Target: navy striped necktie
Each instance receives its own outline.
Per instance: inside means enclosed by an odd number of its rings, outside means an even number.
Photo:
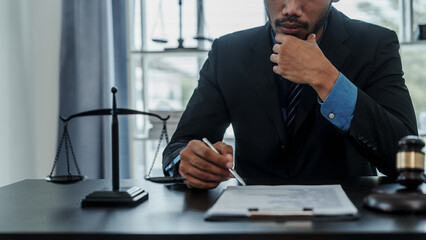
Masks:
[[[299,104],[300,94],[303,87],[303,85],[295,83],[289,81],[288,94],[287,118],[287,128],[292,132],[294,120],[296,115],[296,111]]]
[[[291,132],[293,128],[293,125],[296,114],[296,111],[299,104],[300,95],[302,88],[303,90],[303,85],[301,84],[297,84],[290,81],[281,77],[280,78],[280,99],[283,116],[287,126],[288,132]]]

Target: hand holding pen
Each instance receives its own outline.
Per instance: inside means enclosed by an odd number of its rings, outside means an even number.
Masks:
[[[218,154],[202,141],[196,140],[192,140],[187,145],[180,153],[180,157],[181,159],[178,170],[180,175],[186,177],[185,183],[189,188],[210,189],[217,187],[222,181],[225,181],[233,177],[229,170],[233,168],[233,150],[231,146],[219,141],[213,145],[220,154]]]
[[[230,171],[230,172],[237,180],[241,185],[246,186],[246,183],[244,181],[234,169],[230,168],[227,169]],[[202,140],[215,152],[219,154],[220,154],[213,145],[209,142],[207,138],[203,138]]]

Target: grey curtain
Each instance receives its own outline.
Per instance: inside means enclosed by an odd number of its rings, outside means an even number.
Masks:
[[[103,108],[111,108],[112,104],[111,86],[116,86],[119,90],[117,94],[117,107],[122,108],[128,108],[127,95],[126,52],[125,0],[63,0],[62,11],[62,23],[60,65],[60,116],[68,116],[79,112]],[[82,173],[90,178],[111,178],[111,116],[94,116],[73,119],[69,122],[68,127],[76,157]],[[127,117],[119,116],[120,130],[120,178],[129,178],[129,157],[128,122]],[[66,167],[65,159],[62,155],[58,163],[57,174],[65,173]],[[58,132],[61,136],[63,124],[60,120]]]

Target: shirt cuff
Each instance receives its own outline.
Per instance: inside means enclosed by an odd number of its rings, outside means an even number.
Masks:
[[[354,113],[357,97],[357,87],[347,78],[341,73],[340,73],[338,78],[336,82],[328,96],[323,103],[318,97],[318,100],[321,105],[320,111],[323,116],[334,125],[343,132],[347,132],[351,126],[351,122],[353,118],[353,111]]]
[[[180,161],[180,155],[177,155],[173,160],[173,161],[168,164],[165,168],[165,173],[166,171],[169,175],[169,176],[173,177],[175,174],[175,167]]]

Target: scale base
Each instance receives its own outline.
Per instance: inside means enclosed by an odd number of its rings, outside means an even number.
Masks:
[[[121,206],[125,206],[130,207],[135,206],[143,202],[148,199],[148,193],[141,188],[137,187],[130,187],[126,188],[120,188],[119,191],[96,191],[88,195],[83,199],[81,203],[82,207],[104,207],[108,206],[112,207]]]
[[[398,184],[388,184],[374,190],[368,195],[364,199],[364,205],[369,208],[375,210],[392,213],[413,213],[426,214],[426,191],[421,187],[412,189],[406,188]]]

